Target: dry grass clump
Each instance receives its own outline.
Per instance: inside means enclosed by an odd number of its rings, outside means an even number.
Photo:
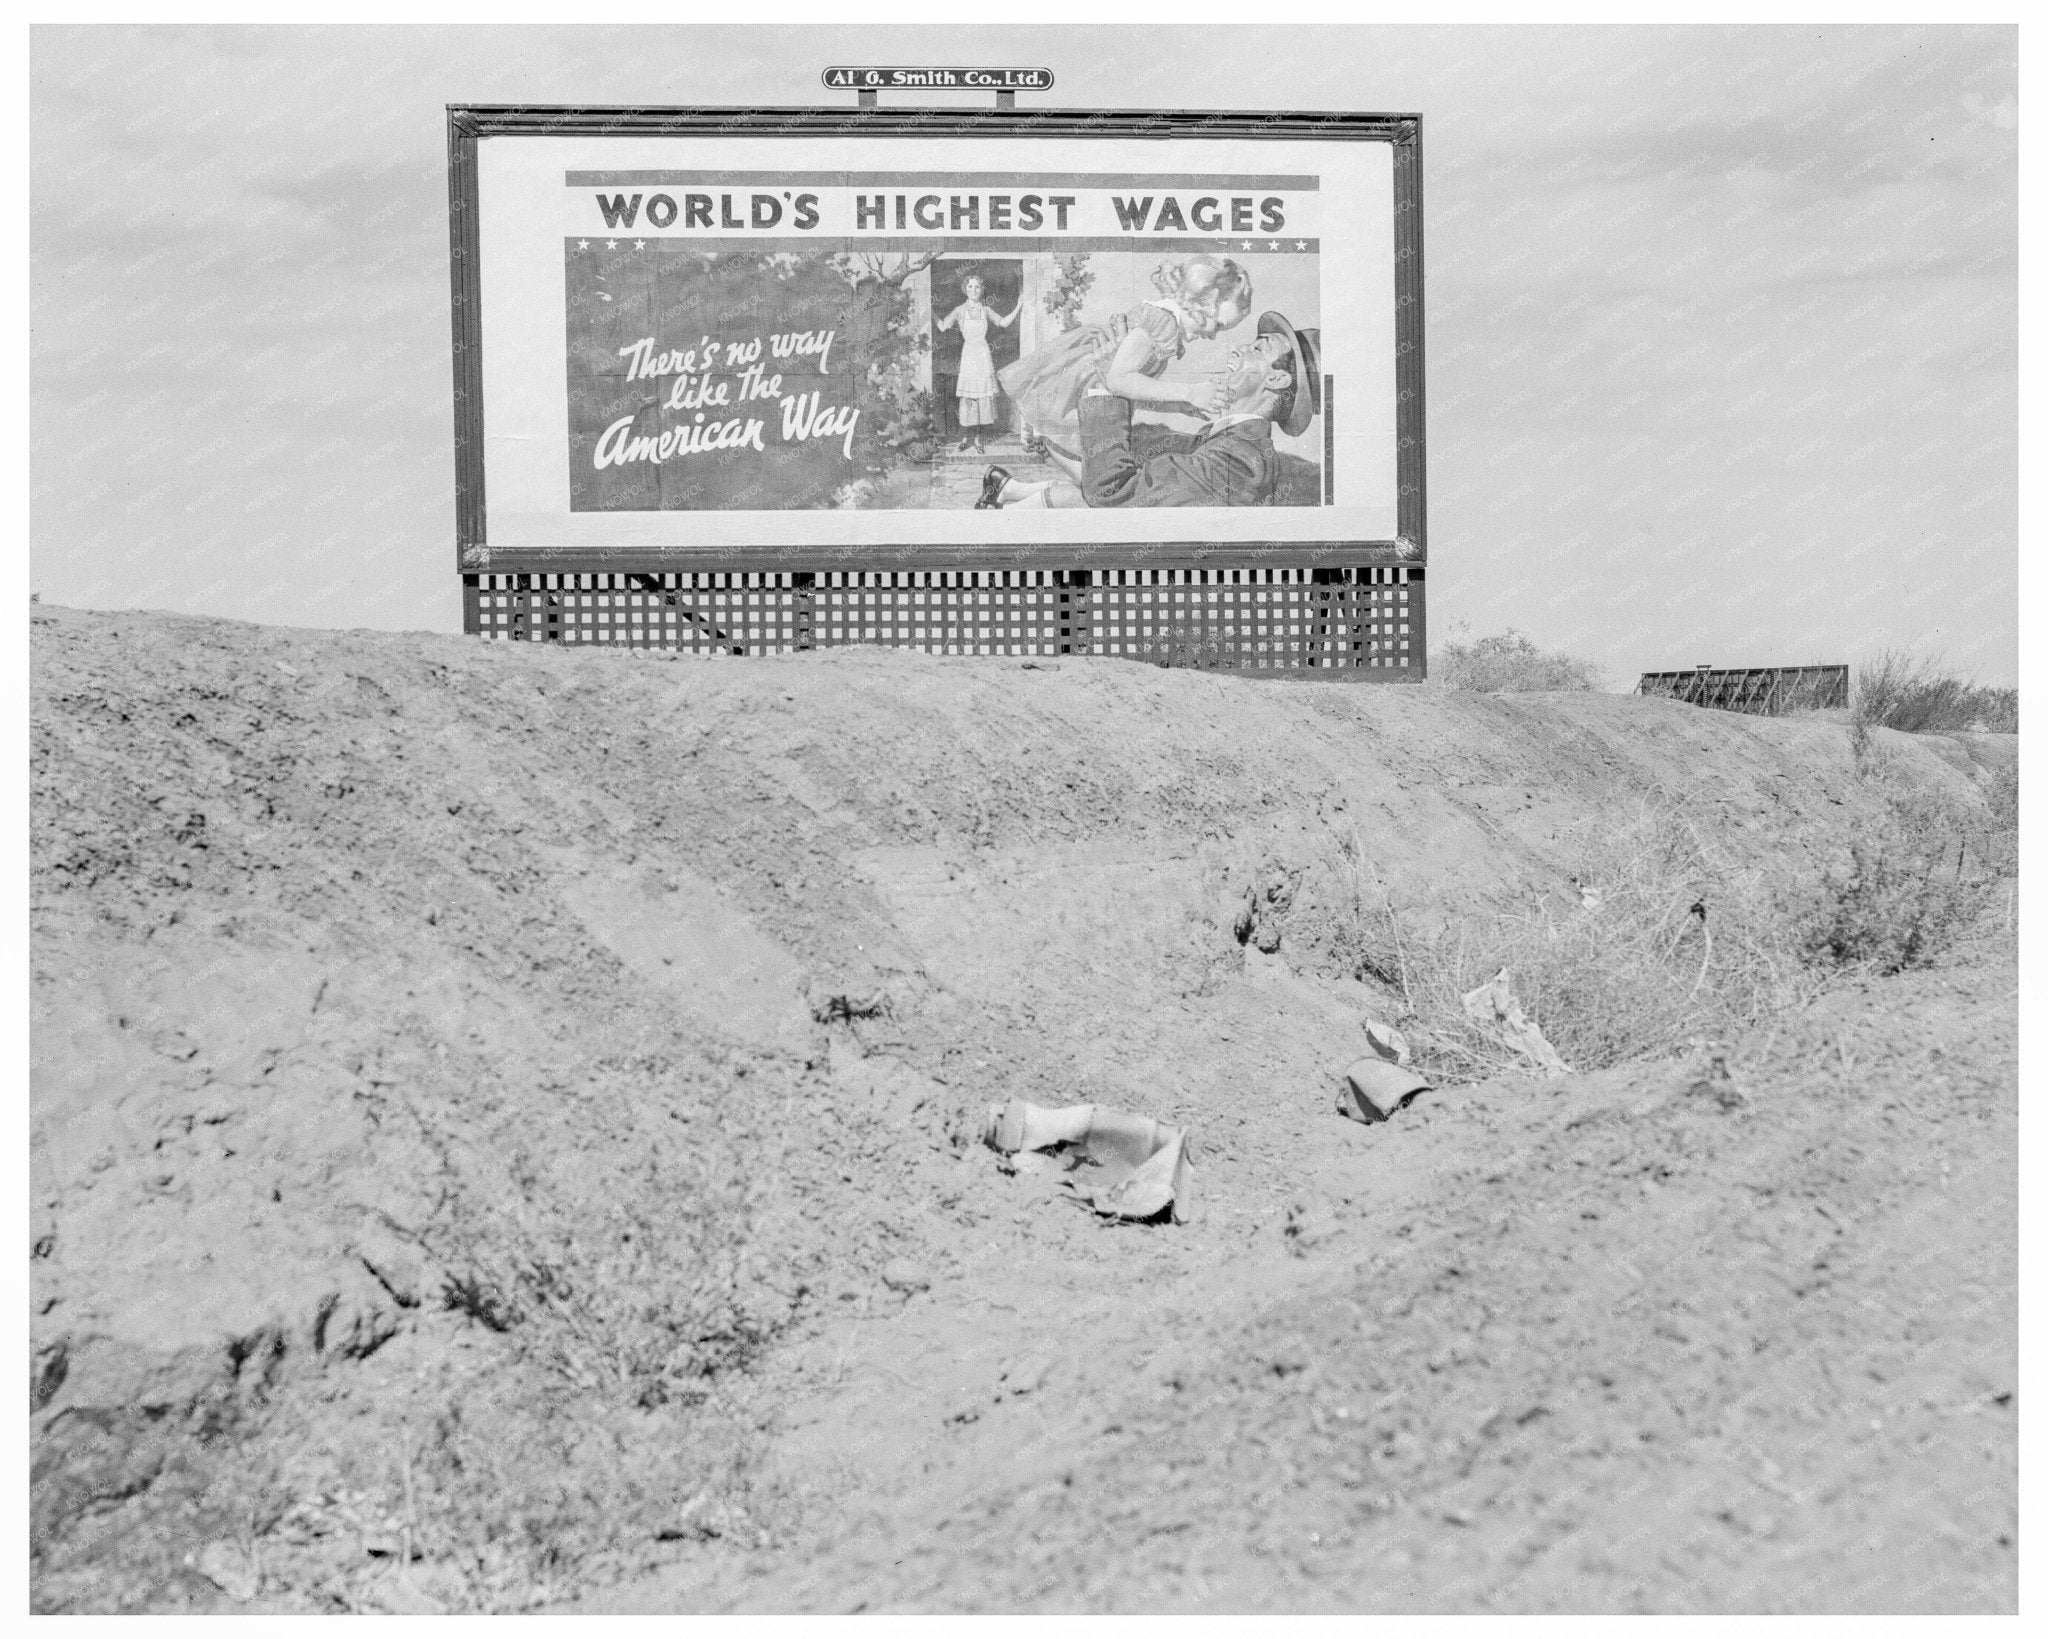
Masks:
[[[1986,926],[2016,873],[2017,788],[2010,775],[1994,776],[1983,807],[1910,785],[1880,755],[1870,766],[1874,801],[1832,838],[1819,837],[1827,863],[1795,875],[1713,842],[1669,796],[1646,800],[1621,818],[1586,827],[1569,841],[1570,888],[1526,891],[1512,901],[1426,908],[1398,902],[1373,873],[1353,838],[1330,863],[1342,887],[1322,948],[1353,975],[1391,990],[1400,1023],[1428,1067],[1446,1075],[1482,1075],[1532,1066],[1513,1045],[1465,1015],[1461,999],[1505,968],[1521,1008],[1574,1070],[1592,1070],[1722,1037],[1810,999],[1845,968],[1890,973],[1931,963]]]
[[[366,1495],[413,1518],[416,1550],[461,1577],[460,1592],[442,1596],[457,1609],[524,1609],[543,1593],[602,1583],[656,1562],[662,1542],[717,1537],[756,1547],[764,1529],[753,1487],[751,1438],[727,1411],[725,1385],[791,1322],[805,1289],[765,1263],[758,1232],[762,1194],[715,1115],[691,1110],[680,1126],[631,1078],[602,1079],[562,1096],[556,1122],[529,1114],[525,1132],[473,1133],[415,1103],[412,1113],[436,1158],[439,1207],[419,1238],[444,1280],[433,1297],[491,1337],[443,1387],[430,1422],[413,1421],[402,1469],[370,1452],[352,1477]]]
[[[1430,679],[1448,686],[1482,692],[1524,692],[1547,691],[1596,692],[1605,687],[1605,674],[1597,665],[1560,651],[1544,651],[1522,632],[1511,627],[1505,632],[1466,642],[1455,635],[1443,642],[1430,666]]]
[[[611,1124],[617,1113],[563,1091],[573,1123],[611,1128],[628,1158],[607,1172],[603,1189],[570,1189],[589,1156],[537,1118],[524,1151],[495,1134],[459,1143],[457,1122],[410,1103],[440,1165],[427,1168],[441,1205],[419,1236],[445,1281],[417,1298],[469,1316],[473,1335],[430,1326],[410,1363],[397,1368],[398,1339],[355,1369],[383,1381],[388,1398],[337,1426],[331,1404],[289,1397],[226,1440],[224,1428],[176,1459],[190,1517],[240,1542],[273,1591],[333,1612],[390,1610],[394,1595],[453,1612],[519,1612],[642,1573],[674,1556],[673,1543],[716,1540],[748,1551],[766,1545],[788,1518],[782,1498],[760,1478],[761,1434],[734,1373],[791,1315],[781,1271],[761,1268],[756,1203],[736,1164],[736,1153],[707,1122],[684,1138]],[[146,1573],[161,1546],[145,1531],[124,1546],[130,1579]]]
[[[763,1285],[749,1261],[756,1211],[755,1190],[731,1147],[704,1133],[684,1143],[641,1129],[641,1153],[609,1162],[602,1190],[592,1191],[584,1180],[550,1175],[590,1166],[589,1158],[524,1148],[496,1161],[446,1145],[441,1151],[453,1187],[426,1238],[447,1275],[440,1301],[510,1339],[559,1383],[642,1409],[702,1399],[713,1376],[745,1365],[788,1319],[794,1296]]]
[[[1433,1069],[1463,1076],[1529,1066],[1518,1053],[1464,1015],[1461,999],[1505,967],[1524,1011],[1574,1069],[1592,1069],[1679,1048],[1695,1037],[1718,1035],[1748,1024],[1815,988],[1785,935],[1776,887],[1763,871],[1710,846],[1697,828],[1668,803],[1645,802],[1621,820],[1588,828],[1573,840],[1576,866],[1570,891],[1530,891],[1510,904],[1468,905],[1452,916],[1427,916],[1397,902],[1349,845],[1339,866],[1350,894],[1339,953],[1357,977],[1375,979],[1393,990],[1410,1036]]]
[[[2017,689],[1975,686],[1953,672],[1937,657],[1886,649],[1862,665],[1855,678],[1851,707],[1857,721],[1907,732],[1966,731],[1978,726],[1995,732],[2017,733]]]
[[[1975,930],[2017,871],[2017,764],[2008,764],[1990,776],[1983,808],[1968,808],[1944,796],[1905,784],[1894,761],[1872,746],[1858,760],[1863,779],[1877,786],[1882,801],[1875,814],[1855,821],[1840,840],[1837,857],[1797,901],[1795,923],[1801,957],[1814,967],[1865,967],[1886,974],[1929,963]]]
[[[457,1272],[450,1274],[441,1295],[445,1307],[466,1313],[493,1331],[511,1333],[559,1379],[580,1389],[604,1392],[642,1409],[703,1397],[714,1374],[745,1364],[774,1333],[777,1321],[749,1304],[743,1287],[743,1235],[750,1213],[735,1185],[693,1196],[671,1157],[645,1163],[647,1179],[621,1179],[622,1196],[597,1205],[588,1224],[537,1228],[504,1211],[490,1235],[469,1235]],[[647,1203],[633,1184],[654,1181],[657,1167],[668,1168],[662,1180],[676,1195],[658,1207]]]
[[[211,1500],[260,1551],[267,1579],[316,1607],[339,1612],[385,1610],[395,1582],[450,1612],[520,1613],[651,1569],[675,1553],[668,1543],[717,1540],[745,1548],[761,1547],[786,1517],[784,1501],[757,1480],[760,1437],[743,1416],[723,1406],[682,1418],[633,1410],[602,1398],[576,1395],[486,1356],[454,1362],[437,1374],[436,1395],[399,1426],[363,1427],[356,1440],[335,1445],[296,1409],[266,1434],[260,1459],[245,1451],[216,1475]]]
[[[457,1573],[461,1588],[447,1602],[458,1609],[511,1611],[650,1569],[665,1557],[664,1543],[721,1539],[749,1549],[762,1545],[776,1504],[759,1493],[754,1477],[757,1440],[732,1416],[695,1416],[686,1424],[605,1404],[573,1405],[514,1374],[498,1373],[447,1396],[399,1474],[365,1488],[411,1510],[420,1552]]]
[[[1991,879],[1966,876],[1967,848],[1960,843],[1951,851],[1929,847],[1919,838],[1902,848],[1891,842],[1860,837],[1850,840],[1848,866],[1831,873],[1813,894],[1804,954],[1814,963],[1868,966],[1881,973],[1894,973],[1930,960],[1973,927],[1990,899]]]

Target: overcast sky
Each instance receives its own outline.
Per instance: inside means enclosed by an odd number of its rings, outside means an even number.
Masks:
[[[1741,28],[36,29],[32,47],[32,585],[48,602],[166,608],[283,624],[456,630],[444,109],[450,101],[816,105],[828,62],[986,61],[1052,67],[1059,83],[1032,106],[1420,111],[1425,121],[1430,606],[1437,637],[1459,620],[1476,636],[1512,626],[1601,662],[1621,686],[1644,668],[1837,662],[1892,644],[1939,652],[1992,684],[2016,675],[2016,32],[2009,28]]]

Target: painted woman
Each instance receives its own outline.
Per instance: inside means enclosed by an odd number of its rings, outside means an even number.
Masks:
[[[957,387],[958,422],[964,434],[960,448],[983,452],[983,428],[994,426],[999,381],[987,339],[989,326],[1010,327],[1016,320],[1021,309],[1021,299],[1008,315],[998,315],[984,303],[985,283],[979,275],[968,275],[961,287],[964,300],[936,324],[937,329],[957,328],[963,340]]]

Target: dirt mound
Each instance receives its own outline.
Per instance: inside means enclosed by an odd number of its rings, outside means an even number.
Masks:
[[[1047,1358],[1016,1336],[992,1359],[950,1359],[964,1381],[923,1406],[923,1424],[962,1448],[979,1416],[978,1457],[906,1478],[793,1579],[765,1587],[732,1566],[672,1571],[602,1608],[856,1609],[1897,1611],[2011,1608],[2015,1571],[2015,1019],[1991,984],[1888,980],[1816,1008],[1789,1039],[1754,1043],[1735,1059],[1732,1098],[1687,1065],[1578,1078],[1548,1089],[1494,1082],[1425,1107],[1369,1145],[1326,1145],[1212,1265],[1170,1283],[1148,1266],[1137,1294],[1088,1266],[1062,1268],[1071,1340]],[[835,1415],[869,1431],[901,1411],[902,1391],[873,1380],[844,1394]],[[842,1447],[849,1474],[875,1475],[866,1451]],[[903,1379],[936,1376],[891,1351]]]
[[[1573,890],[1588,826],[1651,796],[1786,883],[1812,876],[1848,814],[1874,802],[1840,724],[1739,718],[1651,700],[1258,684],[1097,659],[1030,665],[858,649],[732,664],[38,608],[33,618],[35,1597],[42,1608],[208,1608],[233,1590],[280,1608],[516,1608],[624,1579],[628,1603],[835,1605],[872,1559],[874,1603],[1199,1604],[1570,1604],[1546,1569],[1504,1580],[1500,1557],[1570,1535],[1533,1495],[1475,1480],[1521,1535],[1465,1558],[1454,1586],[1272,1570],[1259,1531],[1305,1528],[1355,1553],[1377,1501],[1322,1527],[1333,1492],[1294,1437],[1337,1416],[1424,1466],[1483,1429],[1496,1468],[1599,1423],[1580,1376],[1634,1227],[1558,1216],[1573,1191],[1638,1188],[1620,1152],[1697,1155],[1689,1212],[1725,1224],[1754,1170],[1776,1202],[1838,1106],[1819,1096],[1725,1120],[1679,1101],[1601,1160],[1616,1115],[1571,1128],[1623,1071],[1550,1095],[1505,1082],[1370,1133],[1334,1116],[1329,1092],[1387,994],[1339,937],[1358,873],[1417,910]],[[1003,1176],[976,1141],[983,1109],[1008,1098],[1127,1107],[1195,1135],[1197,1220],[1183,1227],[1101,1229],[1035,1176]],[[1835,1548],[1798,1539],[1826,1561],[1804,1586],[1715,1580],[1724,1545],[1682,1549],[1683,1572],[1620,1553],[1588,1603],[1826,1604]],[[1436,1351],[1496,1359],[1490,1309],[1546,1363],[1496,1407],[1415,1398]],[[1675,1462],[1705,1463],[1692,1397],[1735,1420],[1727,1372],[1695,1350],[1666,1369],[1641,1421]],[[1927,1599],[1974,1607],[2010,1602],[2010,1567],[1979,1542],[1995,1499],[1955,1513],[1960,1570]],[[2008,1291],[1990,1268],[1963,1401],[2011,1390]],[[1991,1044],[1944,1128],[1996,1173],[2001,1047]],[[1886,737],[1896,769],[1965,804],[1998,759]],[[1735,1349],[1728,1306],[1762,1278],[1741,1265],[1678,1328]],[[1165,1535],[1211,1566],[1204,1583],[1127,1579]],[[1201,1457],[1184,1410],[1191,1394],[1263,1455]],[[1913,1336],[1853,1332],[1848,1286],[1828,1288],[1824,1334],[1911,1356]],[[1155,1497],[1193,1476],[1238,1505],[1175,1525]],[[1431,1468],[1429,1480],[1359,1486],[1469,1516],[1478,1505]],[[1610,1467],[1570,1494],[1578,1530],[1625,1494]],[[1746,1337],[1791,1336],[1797,1304],[1772,1286]],[[1677,1268],[1630,1277],[1646,1318],[1691,1279]],[[1975,1231],[2009,1239],[2009,1199],[1974,1192]],[[986,1581],[990,1541],[1046,1543]],[[1815,1196],[1839,1204],[1866,1180],[1852,1157]],[[1775,1206],[1760,1245],[1811,1251]]]

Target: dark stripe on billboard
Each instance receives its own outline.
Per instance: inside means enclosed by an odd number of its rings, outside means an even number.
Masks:
[[[1322,413],[1324,432],[1324,505],[1334,506],[1334,376],[1325,374],[1323,388]]]
[[[1318,191],[1319,179],[1314,176],[1111,174],[990,171],[971,173],[900,172],[876,173],[703,171],[573,171],[565,173],[566,187],[668,186],[701,187],[750,185],[784,187],[987,187],[1165,188],[1202,189],[1254,188],[1271,191]]]
[[[578,246],[615,248],[629,243],[640,249],[733,254],[768,251],[920,252],[941,249],[945,257],[1036,251],[1063,253],[1083,251],[1122,251],[1143,253],[1161,251],[1281,254],[1319,254],[1317,238],[1245,239],[1241,237],[1155,237],[1149,236],[976,238],[937,233],[920,238],[898,238],[889,236],[796,238],[766,234],[755,237],[711,239],[601,232],[564,238],[572,255]]]

